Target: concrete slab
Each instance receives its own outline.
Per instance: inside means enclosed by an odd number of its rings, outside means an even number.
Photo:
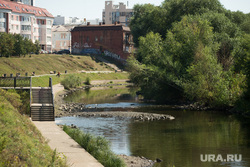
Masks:
[[[67,161],[70,167],[103,167],[103,165],[101,164],[91,155],[77,143],[70,137],[59,127],[54,123],[56,122],[45,122],[33,121],[33,122],[38,129],[48,142],[48,144],[53,150],[56,149],[58,153],[62,153],[67,157]]]

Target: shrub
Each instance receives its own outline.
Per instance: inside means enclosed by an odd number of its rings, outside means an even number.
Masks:
[[[74,75],[70,75],[68,76],[63,80],[62,80],[61,84],[63,85],[65,89],[75,88],[81,85],[82,81],[80,77]]]
[[[90,80],[90,78],[88,76],[85,81],[86,86],[87,85],[91,85]]]

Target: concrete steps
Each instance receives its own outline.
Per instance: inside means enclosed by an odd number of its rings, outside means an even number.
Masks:
[[[32,88],[32,96],[31,113],[31,117],[33,121],[54,121],[55,119],[54,114],[53,97],[52,90],[49,86],[47,89],[47,87],[45,88]]]

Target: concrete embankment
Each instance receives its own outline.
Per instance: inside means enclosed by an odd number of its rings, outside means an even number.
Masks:
[[[103,165],[101,164],[91,155],[77,143],[70,137],[59,127],[56,125],[54,121],[46,122],[32,121],[44,137],[48,142],[48,144],[51,148],[51,149],[55,150],[65,156],[67,161],[68,165],[74,167],[103,167]],[[58,85],[53,86],[54,95],[63,90],[65,89],[60,84],[56,84]]]

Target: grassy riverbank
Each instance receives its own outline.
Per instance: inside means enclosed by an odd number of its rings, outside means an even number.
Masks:
[[[42,54],[38,55],[31,55],[31,57],[28,56],[24,57],[9,57],[11,58],[0,57],[0,73],[1,75],[6,74],[9,76],[9,74],[12,74],[21,73],[21,76],[24,76],[27,71],[29,76],[34,71],[36,75],[47,74],[49,74],[51,70],[52,71],[59,71],[62,73],[64,73],[66,69],[69,73],[75,73],[82,70],[91,71],[93,70],[98,71],[111,70],[110,67],[106,66],[104,63],[100,62],[93,57],[89,56],[64,55],[46,54]]]
[[[94,157],[103,165],[106,167],[124,167],[126,166],[124,162],[117,156],[111,151],[108,141],[105,138],[101,137],[96,137],[90,134],[83,133],[83,132],[78,129],[73,129],[67,126],[64,126],[63,129],[65,132],[79,144],[88,152]]]
[[[128,73],[106,73],[108,74],[100,73],[76,73],[74,74],[69,74],[71,75],[75,75],[80,77],[82,81],[85,81],[87,77],[88,79],[89,77],[90,81],[95,80],[119,80],[128,79],[129,75]],[[68,74],[64,74],[59,77],[56,77],[56,75],[49,75],[38,77],[33,77],[32,80],[32,86],[35,87],[42,86],[40,87],[45,87],[49,86],[49,78],[52,77],[53,85],[60,83]]]
[[[51,150],[47,143],[40,133],[32,123],[27,116],[21,115],[18,110],[22,107],[22,103],[18,94],[14,92],[7,92],[1,89],[0,90],[0,130],[0,166],[34,166],[38,167],[51,166],[58,166],[62,167],[66,166],[66,162],[64,159],[60,158],[56,151]]]

